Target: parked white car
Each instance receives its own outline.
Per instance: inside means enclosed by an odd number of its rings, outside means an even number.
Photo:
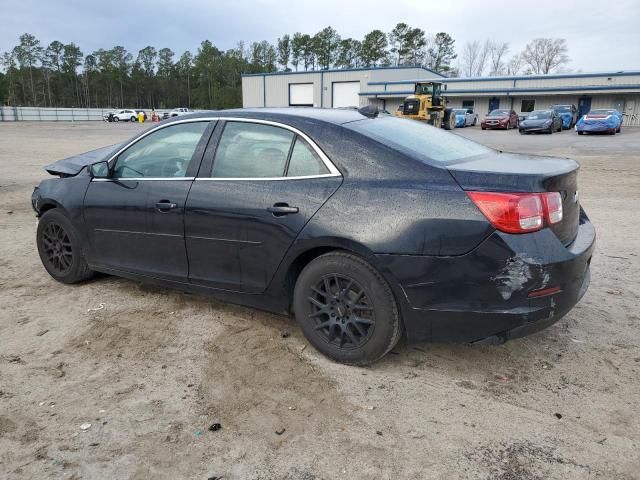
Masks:
[[[137,111],[130,109],[124,109],[113,112],[113,120],[117,122],[118,121],[137,121]]]
[[[176,108],[168,112],[164,112],[163,119],[174,117],[191,113],[193,113],[193,111],[188,108]]]

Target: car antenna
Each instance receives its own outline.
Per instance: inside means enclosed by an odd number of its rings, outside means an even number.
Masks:
[[[378,106],[372,105],[368,105],[358,109],[358,112],[363,115],[369,118],[375,118],[378,116],[379,112]]]

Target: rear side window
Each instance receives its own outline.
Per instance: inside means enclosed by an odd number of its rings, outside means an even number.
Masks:
[[[213,167],[212,177],[221,178],[256,178],[279,177],[284,176],[287,159],[294,137],[294,132],[281,128],[263,124],[240,122],[227,122],[219,142],[216,152]]]
[[[415,120],[388,117],[352,122],[344,126],[365,135],[395,149],[406,153],[426,163],[446,163],[492,152],[489,148],[456,135]]]
[[[324,175],[330,173],[322,161],[308,143],[299,137],[297,137],[292,152],[287,173],[287,177]]]

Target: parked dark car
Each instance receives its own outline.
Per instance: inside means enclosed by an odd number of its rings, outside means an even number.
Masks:
[[[529,114],[524,121],[520,122],[519,129],[519,133],[523,134],[528,133],[545,133],[562,132],[563,119],[553,110],[536,110]]]
[[[481,122],[481,130],[490,129],[503,129],[507,130],[511,128],[518,128],[519,120],[517,115],[514,110],[502,109],[492,110]]]
[[[154,283],[283,314],[294,313],[306,337],[322,353],[340,362],[364,365],[382,357],[396,344],[404,329],[410,341],[482,342],[500,343],[547,327],[567,313],[585,293],[589,283],[589,266],[594,249],[595,230],[578,202],[577,163],[567,159],[503,153],[416,121],[349,110],[262,109],[200,113],[179,117],[153,127],[122,144],[88,152],[48,165],[45,170],[58,177],[42,181],[33,193],[32,202],[38,218],[37,247],[44,267],[58,282],[74,283],[86,280],[96,271]]]
[[[569,129],[574,127],[578,119],[577,116],[577,109],[575,105],[571,104],[564,105],[553,105],[549,108],[553,110],[562,118],[562,129]]]

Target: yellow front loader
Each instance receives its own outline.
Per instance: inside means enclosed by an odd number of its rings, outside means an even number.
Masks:
[[[404,101],[399,107],[395,114],[397,116],[426,122],[436,127],[441,127],[451,131],[455,126],[455,115],[451,109],[446,108],[446,98],[442,95],[443,89],[443,84],[438,82],[417,82],[415,85],[414,94],[406,97]],[[444,89],[446,92],[446,84]]]

